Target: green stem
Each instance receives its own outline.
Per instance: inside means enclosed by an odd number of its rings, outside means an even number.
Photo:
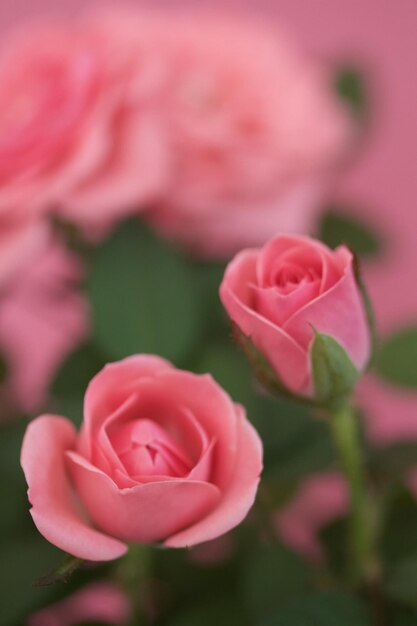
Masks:
[[[349,516],[349,538],[350,576],[352,584],[364,583],[368,586],[374,585],[379,576],[379,567],[375,552],[376,535],[375,511],[366,488],[366,482],[356,415],[350,406],[343,406],[331,414],[330,423],[334,440],[337,448],[342,469],[348,486],[350,499]]]
[[[131,544],[128,552],[122,560],[120,564],[119,575],[120,580],[130,599],[132,610],[132,626],[141,626],[149,623],[146,609],[144,602],[148,596],[149,580],[149,575],[151,564],[152,549],[149,545],[135,544]]]

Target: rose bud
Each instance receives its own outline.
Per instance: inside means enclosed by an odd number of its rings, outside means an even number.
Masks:
[[[112,560],[127,552],[126,542],[150,543],[161,542],[168,547],[185,547],[214,539],[239,524],[253,504],[262,466],[262,446],[258,435],[246,418],[242,407],[232,402],[230,398],[209,375],[197,375],[176,369],[162,358],[148,355],[137,355],[106,366],[91,382],[86,392],[83,424],[79,435],[67,418],[51,415],[40,416],[29,425],[23,443],[21,461],[29,487],[28,494],[32,506],[31,513],[38,530],[52,543],[76,557],[91,560]]]
[[[318,241],[306,237],[278,235],[262,248],[241,251],[228,265],[220,289],[221,300],[235,326],[238,338],[253,363],[261,381],[287,394],[308,398],[322,405],[326,405],[351,393],[354,384],[370,358],[371,342],[369,323],[361,289],[355,275],[353,254],[343,245],[333,251]]]

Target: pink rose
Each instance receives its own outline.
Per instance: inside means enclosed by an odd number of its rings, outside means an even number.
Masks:
[[[77,591],[70,596],[38,611],[27,619],[26,626],[75,626],[85,622],[102,622],[109,625],[120,626],[128,622],[131,614],[131,607],[128,599],[124,592],[112,583],[97,582]]]
[[[319,241],[299,236],[277,235],[261,249],[241,251],[228,265],[220,289],[220,297],[231,319],[241,331],[267,359],[281,381],[292,392],[309,396],[314,395],[310,359],[310,350],[314,335],[312,326],[319,332],[331,336],[343,347],[358,370],[362,370],[370,357],[370,338],[364,306],[354,275],[352,253],[343,245],[333,251]]]
[[[38,219],[23,211],[13,211],[2,214],[0,210],[0,287],[12,280],[17,271],[27,262],[31,261],[32,256],[37,254],[38,250],[42,249],[47,239],[49,229],[45,221]]]
[[[257,433],[246,419],[242,407],[235,404],[209,375],[200,376],[176,369],[166,361],[156,356],[138,355],[106,366],[91,382],[86,393],[84,423],[79,435],[70,421],[60,416],[43,415],[29,425],[23,442],[21,462],[28,482],[32,516],[39,531],[52,543],[73,555],[90,560],[112,560],[124,554],[127,549],[125,542],[146,543],[160,541],[171,548],[189,546],[218,537],[242,521],[254,501],[262,463],[262,446]]]
[[[245,246],[261,245],[275,232],[311,232],[335,166],[350,143],[351,125],[346,112],[332,92],[329,79],[323,68],[301,53],[279,29],[252,18],[201,13],[194,15],[167,15],[153,31],[158,45],[158,55],[167,65],[166,89],[162,95],[167,127],[167,138],[172,156],[171,184],[161,202],[147,213],[150,221],[164,234],[186,244],[199,255],[229,256]]]
[[[125,215],[134,208],[136,210],[157,191],[165,174],[159,125],[152,110],[147,69],[143,68],[143,85],[137,75],[133,84],[129,71],[130,61],[122,49],[112,48],[107,40],[95,32],[92,24],[57,23],[31,25],[3,43],[0,58],[0,211],[9,211],[18,206],[25,206],[37,211],[62,205],[65,216],[87,224],[112,220]]]
[[[53,376],[65,357],[85,338],[87,330],[87,305],[77,288],[83,275],[78,258],[57,241],[44,236],[42,247],[31,255],[19,272],[15,272],[14,276],[1,296],[0,313],[0,352],[6,359],[9,374],[4,391],[11,397],[10,402],[20,410],[31,413],[43,407],[46,399],[49,385]],[[3,397],[0,405],[5,405]]]
[[[323,473],[311,476],[302,483],[294,496],[276,515],[276,527],[278,535],[290,547],[301,554],[315,560],[321,560],[324,555],[319,541],[318,534],[325,525],[346,514],[348,510],[348,495],[346,483],[341,475],[334,473]]]

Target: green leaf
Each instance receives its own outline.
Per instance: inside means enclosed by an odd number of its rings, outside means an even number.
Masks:
[[[84,560],[67,554],[61,564],[53,569],[47,574],[37,578],[33,583],[35,587],[42,587],[49,586],[61,583],[66,583],[74,573],[76,571],[84,564]]]
[[[417,442],[413,441],[401,441],[381,448],[377,448],[371,451],[369,459],[369,465],[370,469],[378,478],[382,478],[389,481],[401,479],[410,469],[417,466]]]
[[[345,244],[358,255],[361,257],[369,257],[377,255],[381,250],[381,243],[377,235],[374,230],[363,222],[355,219],[352,215],[348,215],[348,209],[345,208],[340,211],[336,211],[332,209],[325,213],[320,224],[320,233],[319,238],[331,248],[335,248],[340,245]]]
[[[339,579],[344,579],[348,571],[349,564],[349,546],[346,540],[348,533],[348,519],[339,517],[321,529],[319,535],[320,542],[324,549],[326,557],[326,561],[332,573]]]
[[[42,568],[52,567],[57,558],[59,551],[48,543],[37,533],[30,532],[26,535],[12,540],[8,539],[7,543],[1,546],[0,574],[1,603],[0,608],[1,622],[2,626],[14,626],[18,624],[23,624],[28,614],[46,604],[54,594],[53,588],[33,588],[33,583]]]
[[[257,621],[258,626],[371,626],[371,620],[366,607],[360,599],[352,595],[345,593],[333,591],[322,591],[298,598],[282,610],[275,613],[271,618]]]
[[[96,250],[93,256],[88,288],[92,310],[94,336],[102,350],[112,358],[119,359],[135,353],[151,353],[163,356],[179,364],[194,347],[200,336],[203,317],[199,304],[198,291],[191,268],[180,255],[157,239],[137,222],[129,222],[121,227],[107,242]]]
[[[26,485],[23,472],[20,466],[20,452],[26,424],[21,421],[2,425],[0,429],[0,502],[7,503],[1,508],[0,523],[0,544],[5,540],[9,541],[11,537],[20,531],[24,532],[31,527],[30,517],[27,513],[28,506],[26,492]]]
[[[70,355],[56,375],[51,387],[51,395],[58,403],[59,412],[72,419],[77,426],[81,424],[83,416],[83,405],[85,392],[89,383],[94,376],[101,370],[105,363],[105,359],[91,342],[80,347]]]
[[[170,619],[164,622],[165,626],[230,626],[233,624],[239,624],[239,626],[249,626],[248,618],[243,608],[239,602],[229,597],[221,597],[212,598],[209,602],[206,598],[199,604],[181,610]]]
[[[394,565],[387,571],[384,588],[387,596],[393,600],[417,608],[417,553],[405,558]]]
[[[391,626],[417,626],[417,612],[411,609],[403,607],[400,608],[396,607],[392,612],[389,618],[388,624]]]
[[[347,104],[356,118],[362,120],[365,116],[367,112],[367,105],[364,78],[358,69],[353,67],[346,66],[340,68],[338,71],[335,82],[336,90],[339,95]]]
[[[397,486],[390,493],[385,505],[386,512],[385,517],[386,517],[380,542],[381,549],[384,560],[388,567],[395,565],[407,558],[411,554],[417,554],[417,503],[415,497],[407,491],[401,486]]]
[[[276,544],[254,551],[246,561],[243,573],[243,594],[251,614],[255,618],[262,618],[273,614],[278,609],[309,589],[313,583],[313,573],[309,566],[297,555],[276,543]]]
[[[359,375],[358,371],[352,362],[344,349],[335,339],[328,335],[317,332],[313,328],[315,335],[311,348],[311,360],[316,400],[321,404],[327,407],[345,401],[350,395]]]
[[[403,329],[389,336],[382,345],[377,355],[375,365],[377,374],[392,384],[405,388],[417,390],[417,326],[413,326]]]
[[[8,365],[5,356],[2,354],[0,354],[0,384],[4,382],[6,379],[8,375]]]

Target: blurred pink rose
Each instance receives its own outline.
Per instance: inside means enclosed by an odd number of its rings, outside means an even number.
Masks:
[[[5,357],[9,368],[8,391],[16,405],[23,411],[32,412],[40,407],[44,403],[50,381],[64,357],[80,343],[86,334],[87,318],[86,304],[76,288],[82,274],[78,260],[56,241],[52,240],[46,243],[15,276],[2,296],[0,308],[0,351]]]
[[[276,529],[282,540],[296,551],[314,560],[319,560],[323,557],[322,548],[317,536],[322,527],[340,517],[344,516],[348,508],[348,496],[347,489],[344,479],[337,473],[324,473],[314,475],[305,480],[300,486],[291,501],[276,514]]]
[[[416,392],[391,385],[386,381],[379,378],[374,374],[368,374],[359,383],[357,390],[357,402],[363,411],[366,430],[369,437],[375,445],[388,445],[397,441],[412,439],[417,439],[417,396]]]
[[[128,622],[131,611],[130,603],[124,592],[113,583],[97,582],[77,591],[70,596],[37,612],[28,618],[25,626],[76,626],[81,623],[88,622],[100,622],[116,626],[122,626]]]
[[[318,331],[329,335],[342,345],[360,372],[368,361],[370,354],[370,336],[363,304],[353,271],[353,255],[344,245],[333,251],[319,241],[300,236],[278,235],[261,249],[243,250],[228,265],[220,289],[220,296],[227,313],[243,334],[249,338],[257,349],[263,353],[281,381],[293,392],[305,395],[313,395],[313,386],[311,378],[310,349],[314,335],[311,325]]]
[[[65,216],[87,224],[105,223],[142,207],[160,186],[164,171],[160,130],[151,106],[147,77],[141,82],[136,74],[134,86],[130,79],[129,60],[122,49],[112,48],[109,41],[95,33],[93,25],[53,22],[28,26],[2,42],[0,57],[0,212],[23,206],[35,211],[62,206]]]
[[[159,57],[165,60],[168,70],[166,89],[162,97],[172,160],[171,184],[161,203],[149,212],[149,219],[163,233],[186,244],[200,255],[229,256],[242,247],[262,244],[277,231],[308,233],[313,229],[323,197],[336,165],[350,143],[352,127],[345,110],[331,91],[328,76],[322,67],[306,56],[278,29],[251,17],[244,19],[236,15],[166,14],[154,28]],[[123,30],[122,20],[111,26]]]
[[[30,262],[32,255],[36,255],[38,251],[44,246],[48,235],[48,227],[44,220],[38,219],[22,211],[13,211],[2,214],[0,211],[0,289],[10,280],[13,280],[15,274],[26,262]]]
[[[241,406],[234,403],[209,375],[200,376],[176,369],[164,359],[150,355],[137,355],[106,366],[90,383],[85,398],[84,424],[78,436],[71,421],[59,416],[43,415],[29,424],[23,443],[21,461],[29,487],[28,495],[32,505],[31,514],[39,531],[52,543],[71,554],[90,560],[109,560],[117,558],[127,551],[126,542],[146,543],[160,541],[169,547],[184,547],[211,540],[225,533],[243,520],[254,501],[262,465],[262,444],[256,432],[247,420]]]

